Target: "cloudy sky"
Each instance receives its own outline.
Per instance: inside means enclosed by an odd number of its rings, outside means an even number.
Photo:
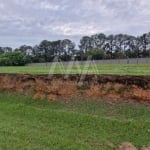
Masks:
[[[8,46],[17,47],[23,44],[34,45],[45,39],[50,40],[54,40],[66,38],[69,38],[76,42],[84,35],[90,35],[96,33],[114,34],[119,33],[123,33],[135,35],[139,35],[146,32],[150,32],[150,0],[0,0],[0,46]]]

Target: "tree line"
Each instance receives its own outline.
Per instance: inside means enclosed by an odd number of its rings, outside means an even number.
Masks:
[[[0,47],[0,65],[22,65],[26,63],[30,63],[49,62],[54,61],[55,57],[59,61],[81,60],[93,59],[95,60],[106,59],[137,58],[146,57],[150,57],[150,32],[144,34],[140,36],[134,36],[125,34],[107,35],[103,34],[103,33],[91,35],[92,36],[83,36],[80,40],[79,44],[77,49],[75,43],[69,39],[66,39],[54,41],[43,40],[40,44],[33,46],[23,45],[18,48],[13,49],[10,47]],[[17,59],[17,56],[19,61],[17,63],[11,61]],[[24,61],[20,61],[21,58]],[[14,57],[15,55],[16,57],[15,59]],[[21,62],[20,64],[18,63]],[[12,58],[13,55],[13,59]]]

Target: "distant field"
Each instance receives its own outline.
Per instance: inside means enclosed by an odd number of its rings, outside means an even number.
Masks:
[[[34,100],[29,96],[22,96],[17,94],[13,94],[2,92],[0,92],[0,149],[5,150],[10,150],[8,149],[17,150],[30,150],[34,149],[39,150],[43,149],[44,150],[86,150],[110,150],[117,149],[118,145],[123,142],[130,142],[138,148],[144,146],[142,145],[150,146],[150,106],[141,104],[111,104],[104,102],[95,102],[84,100],[80,101],[76,100],[77,101],[61,102],[63,101],[55,102],[48,102],[44,100]]]
[[[38,74],[80,74],[82,73],[87,74],[85,73],[92,74],[112,74],[129,75],[150,75],[150,64],[127,64],[121,64],[123,65],[116,64],[102,65],[96,64],[98,65],[92,65],[88,66],[86,65],[62,66],[59,65],[55,66],[33,66],[15,67],[0,67],[0,73],[21,73]]]

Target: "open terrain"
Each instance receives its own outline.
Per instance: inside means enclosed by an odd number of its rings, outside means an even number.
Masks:
[[[93,66],[89,66],[79,65],[80,69],[76,66],[72,67],[69,73],[66,65],[63,69],[58,66],[52,69],[50,66],[40,67],[33,67],[29,66],[21,67],[0,67],[0,149],[11,149],[30,150],[34,149],[39,150],[43,149],[46,150],[52,149],[53,150],[59,149],[64,150],[92,150],[117,150],[119,145],[124,142],[130,142],[138,148],[144,146],[150,146],[150,64],[145,65],[96,65],[96,72],[93,70]],[[49,77],[48,73],[52,74]]]
[[[116,64],[102,65],[98,64],[94,65],[93,64],[91,65],[72,65],[74,66],[68,65],[69,66],[65,65],[63,66],[59,65],[53,66],[55,65],[49,66],[27,66],[21,67],[23,66],[17,67],[0,67],[0,73],[13,73],[38,74],[82,74],[80,73],[85,74],[110,74],[129,75],[150,75],[150,64],[121,64],[123,65]]]
[[[135,104],[111,103],[86,100],[83,99],[78,101],[79,100],[62,101],[48,102],[44,100],[34,100],[29,96],[23,96],[18,94],[12,93],[0,92],[0,149],[12,149],[29,150],[33,149],[40,150],[42,149],[47,150],[51,149],[56,150],[56,149],[67,150],[89,150],[93,149],[102,150],[109,150],[118,149],[119,144],[126,141],[131,143],[138,147],[146,146],[150,145],[150,106],[147,104]]]

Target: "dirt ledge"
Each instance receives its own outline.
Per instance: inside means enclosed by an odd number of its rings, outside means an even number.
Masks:
[[[40,75],[20,74],[0,74],[0,90],[11,91],[20,93],[25,94],[29,94],[29,93],[33,94],[33,98],[36,99],[41,99],[46,98],[50,100],[55,100],[59,97],[66,97],[79,95],[85,97],[95,98],[100,99],[104,98],[115,101],[120,100],[128,100],[145,101],[150,102],[150,76],[138,76],[116,75],[82,75],[82,76],[77,74],[75,75],[64,75],[56,74],[51,76],[47,75]]]

